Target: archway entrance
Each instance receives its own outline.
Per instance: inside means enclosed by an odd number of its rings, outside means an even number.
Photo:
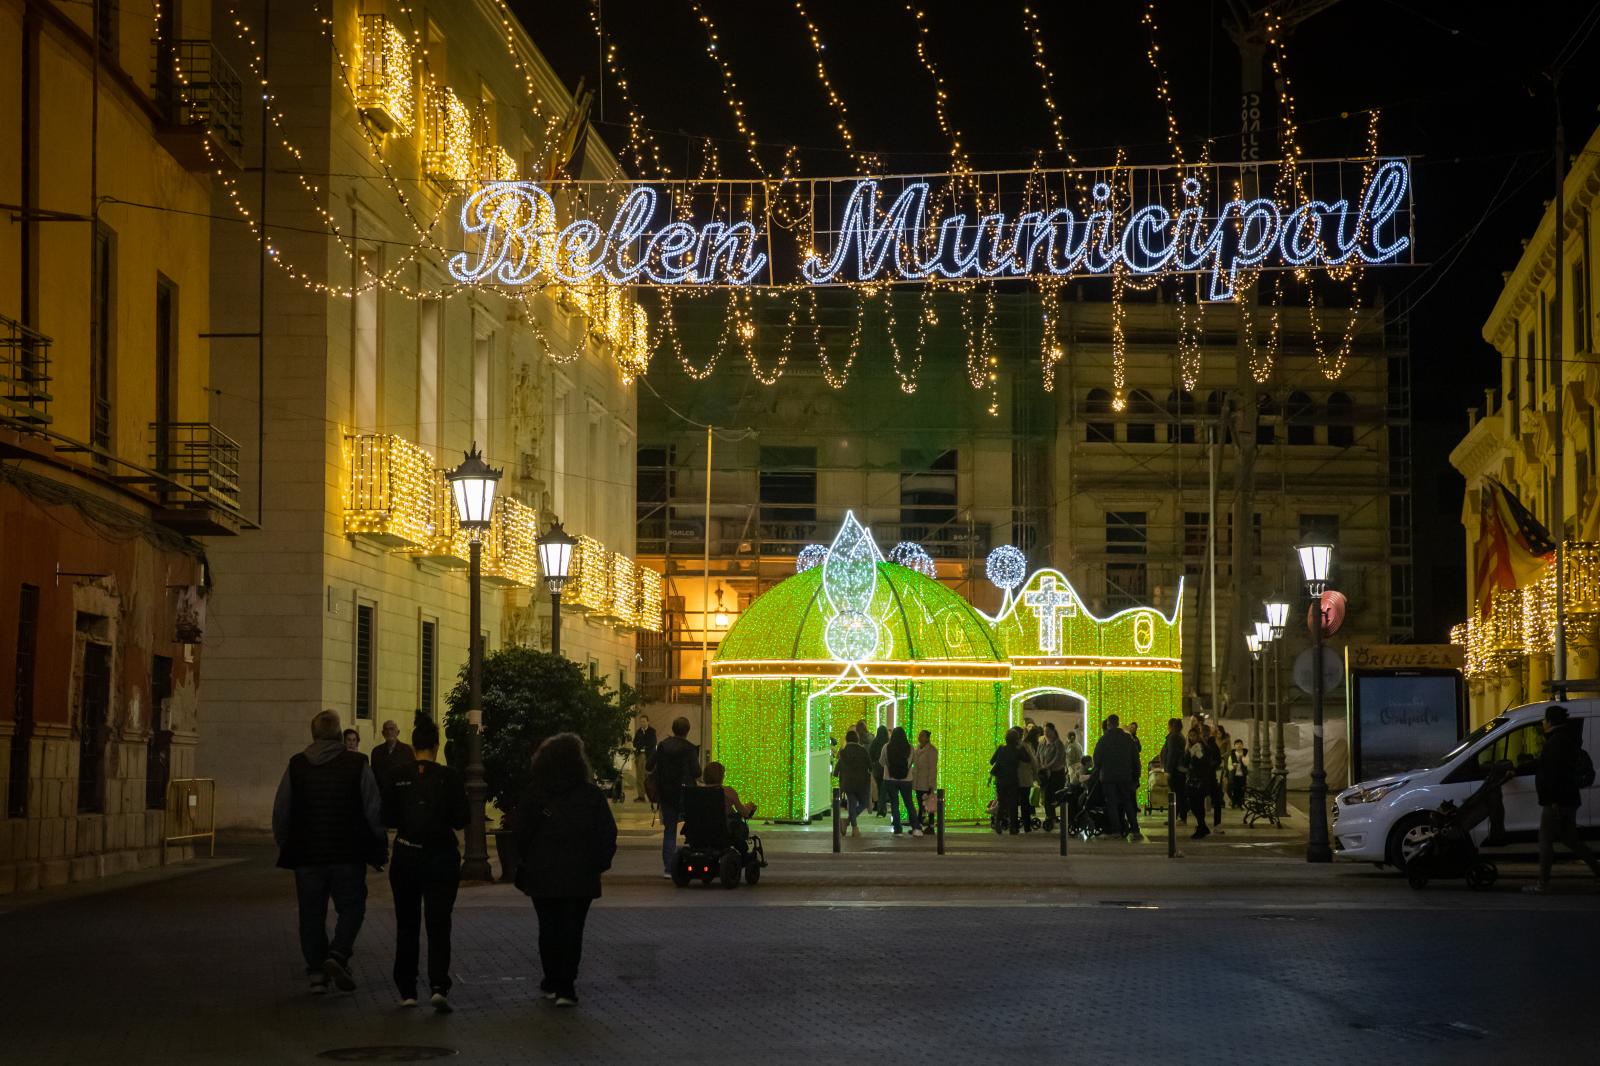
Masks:
[[[1042,727],[1047,723],[1054,723],[1060,736],[1065,740],[1070,732],[1075,732],[1081,744],[1088,710],[1087,701],[1080,695],[1064,689],[1043,689],[1025,693],[1014,702],[1014,723],[1023,727],[1028,720]]]

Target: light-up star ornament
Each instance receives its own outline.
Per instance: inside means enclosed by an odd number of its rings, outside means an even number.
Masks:
[[[1058,587],[1054,575],[1046,574],[1040,579],[1038,588],[1023,595],[1023,603],[1033,610],[1039,621],[1040,647],[1046,655],[1056,655],[1061,646],[1061,620],[1076,615],[1076,602],[1070,590]]]

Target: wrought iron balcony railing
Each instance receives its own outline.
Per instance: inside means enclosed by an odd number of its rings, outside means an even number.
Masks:
[[[240,509],[239,464],[239,445],[209,423],[191,422],[150,423],[152,447],[151,463],[154,470],[188,492],[163,487],[164,505],[170,508],[182,508],[212,505],[237,513]]]
[[[198,128],[208,133],[216,146],[236,164],[243,150],[243,87],[237,74],[209,40],[193,39],[165,40],[152,40],[152,93],[155,105],[166,123],[180,129]],[[196,159],[184,158],[186,165],[194,166]],[[213,165],[223,160],[206,160]]]
[[[51,339],[5,316],[0,316],[0,419],[36,426],[48,425],[52,420],[49,407],[52,397],[49,391]]]

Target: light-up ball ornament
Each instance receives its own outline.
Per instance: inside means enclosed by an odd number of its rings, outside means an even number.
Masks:
[[[1026,558],[1020,550],[1010,545],[1003,545],[994,549],[987,558],[986,569],[986,576],[993,585],[1008,592],[1020,586],[1026,578],[1027,566]]]
[[[825,644],[829,652],[835,659],[851,663],[858,663],[871,657],[877,649],[878,639],[877,623],[868,615],[861,611],[845,610],[828,619],[824,635]]]
[[[894,546],[888,554],[889,561],[922,574],[930,578],[936,578],[936,569],[933,559],[921,545],[910,541],[902,541]]]
[[[798,554],[796,558],[796,573],[803,573],[824,563],[828,554],[828,548],[821,544],[813,543],[805,546]]]

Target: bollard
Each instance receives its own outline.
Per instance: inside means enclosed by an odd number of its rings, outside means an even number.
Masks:
[[[838,854],[841,850],[841,838],[840,807],[842,790],[837,788],[833,790],[831,810],[832,832],[832,852]]]
[[[1068,824],[1070,809],[1070,797],[1063,794],[1060,806],[1060,838],[1059,845],[1060,855],[1064,857],[1068,855]]]
[[[940,788],[935,790],[936,807],[935,812],[936,854],[945,855],[944,816],[944,789]]]
[[[1175,797],[1169,785],[1166,810],[1167,820],[1167,830],[1168,858],[1177,858],[1175,807]]]

